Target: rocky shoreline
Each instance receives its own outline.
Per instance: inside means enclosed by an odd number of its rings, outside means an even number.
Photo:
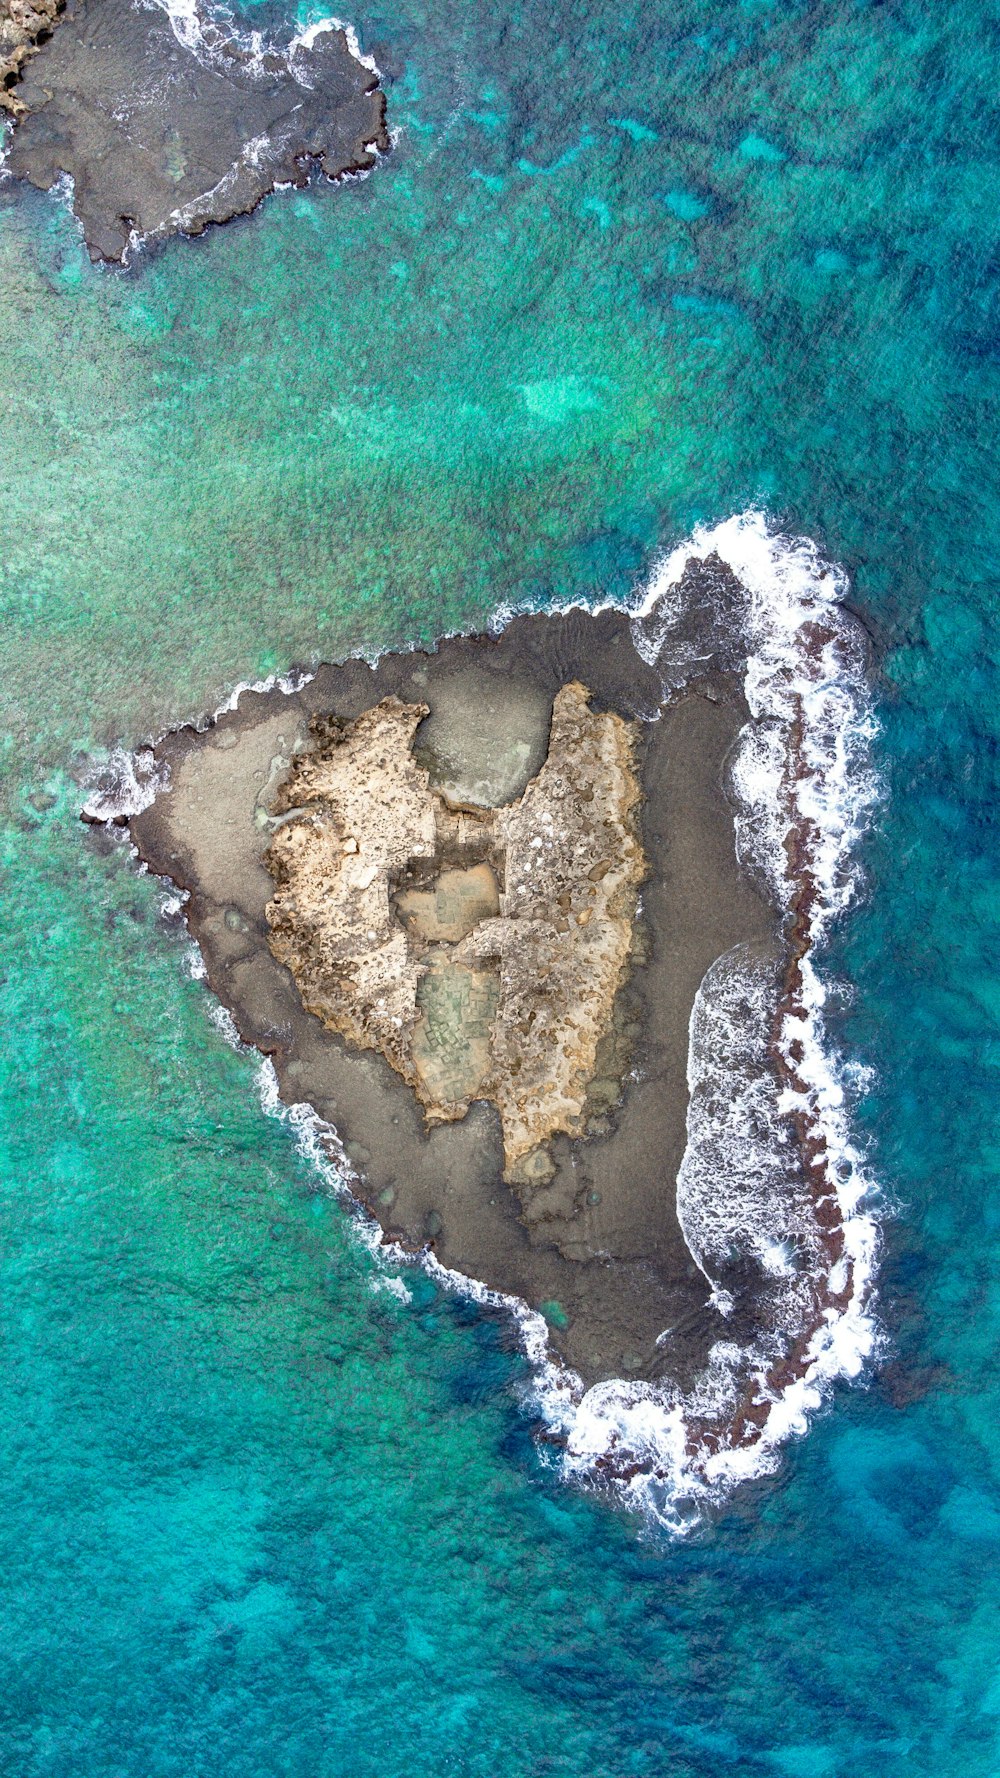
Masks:
[[[4,76],[4,105],[12,120],[6,166],[13,175],[45,191],[67,177],[72,183],[72,203],[92,259],[123,263],[136,242],[202,233],[206,227],[248,213],[280,185],[304,185],[315,170],[334,181],[369,171],[390,145],[378,72],[361,55],[346,29],[329,19],[281,47],[245,37],[194,7],[175,17],[155,4],[140,6],[129,0],[44,0],[38,9],[18,0],[0,0],[0,68]]]
[[[0,0],[0,109],[14,119],[25,114],[27,107],[16,89],[27,63],[51,36],[64,8],[65,0]]]
[[[454,639],[433,653],[323,667],[301,689],[248,693],[207,727],[177,731],[157,745],[152,765],[164,787],[128,825],[141,859],[187,894],[186,919],[204,958],[208,979],[244,1038],[271,1058],[283,1099],[307,1103],[339,1133],[355,1175],[352,1187],[392,1242],[414,1252],[430,1247],[442,1265],[547,1314],[553,1347],[587,1385],[610,1377],[693,1380],[727,1328],[678,1222],[674,1183],[686,1146],[688,1039],[692,1006],[708,967],[735,944],[749,945],[765,970],[774,970],[781,952],[776,913],[739,867],[725,785],[727,757],[748,715],[735,674],[711,670],[665,697],[660,675],[637,655],[625,613],[577,613],[515,620],[500,638]],[[595,733],[626,735],[640,793],[609,849],[603,809],[572,877],[582,904],[552,878],[556,904],[540,922],[563,986],[548,1002],[547,1017],[579,1019],[586,952],[564,944],[570,928],[600,949],[618,922],[616,961],[594,1001],[585,1068],[577,1063],[571,1112],[530,1130],[529,1165],[507,1164],[504,1129],[516,1127],[516,1065],[526,1002],[513,995],[516,1017],[480,1061],[484,1083],[431,1127],[411,1085],[378,1047],[362,1048],[308,1008],[274,938],[275,883],[266,853],[304,818],[285,822],[323,723],[334,717],[342,734],[388,698],[430,711],[417,722],[413,759],[468,812],[486,782],[505,821],[543,776],[560,696],[579,722],[585,700],[572,686],[588,686]],[[416,896],[424,898],[421,917],[452,918],[454,886],[405,881],[394,884],[398,949]],[[480,902],[476,924],[488,929],[508,917]],[[737,1266],[748,1315],[754,1286],[742,1258]],[[603,867],[614,854],[629,861],[620,882]],[[587,774],[573,773],[586,808]],[[457,861],[444,856],[426,861],[434,870]],[[648,865],[639,912],[633,896]],[[554,1050],[538,1044],[539,1069]]]

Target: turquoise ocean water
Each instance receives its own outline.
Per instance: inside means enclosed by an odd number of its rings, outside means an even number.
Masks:
[[[65,208],[0,181],[0,363],[2,370],[3,1025],[0,1464],[0,1769],[16,1778],[361,1778],[777,1774],[791,1778],[993,1775],[1000,1769],[1000,1171],[996,814],[1000,752],[1000,481],[1000,20],[989,6],[709,4],[474,7],[396,2],[352,16],[388,74],[395,155],[355,189],[280,194],[253,217],[115,274],[91,270]],[[510,602],[629,592],[664,546],[751,504],[817,541],[846,567],[879,655],[877,764],[886,791],[866,848],[867,889],[827,965],[848,983],[834,1020],[841,1045],[876,1070],[858,1122],[898,1212],[886,1229],[881,1302],[890,1360],[864,1387],[843,1388],[773,1480],[746,1488],[704,1532],[677,1543],[564,1486],[543,1466],[515,1400],[523,1365],[498,1322],[415,1277],[409,1305],[391,1295],[284,1124],[263,1115],[252,1061],[224,1045],[155,884],[85,842],[73,762],[218,704],[234,684],[308,659],[438,634]],[[269,5],[254,22],[288,28]]]

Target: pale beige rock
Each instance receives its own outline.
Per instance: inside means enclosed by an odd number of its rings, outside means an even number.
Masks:
[[[417,1094],[429,1124],[462,1118],[474,1098],[491,1099],[501,1114],[506,1176],[525,1186],[543,1182],[552,1172],[545,1146],[556,1133],[582,1134],[587,1090],[628,963],[640,881],[646,866],[634,819],[640,795],[634,757],[635,727],[616,714],[591,712],[586,687],[573,681],[554,700],[548,756],[519,799],[500,808],[451,805],[413,758],[413,739],[428,707],[390,697],[349,724],[325,718],[314,724],[312,749],[296,758],[273,804],[277,828],[265,859],[278,887],[268,909],[271,951],[290,968],[307,1008],[355,1047],[379,1050]]]
[[[458,950],[457,957],[500,960],[500,1007],[493,1034],[493,1067],[482,1088],[501,1112],[508,1177],[541,1178],[550,1172],[544,1156],[535,1153],[555,1131],[581,1136],[588,1085],[594,1074],[597,1043],[609,1026],[614,998],[627,968],[639,884],[646,868],[634,821],[640,794],[634,762],[634,730],[617,715],[590,712],[586,688],[575,682],[561,690],[554,701],[549,750],[544,766],[517,802],[496,812],[496,836],[506,860],[506,887],[499,919],[483,922]]]
[[[351,723],[321,722],[316,750],[297,759],[277,798],[275,808],[288,816],[273,837],[266,859],[279,887],[268,909],[272,952],[291,969],[307,1007],[355,1046],[380,1050],[410,1085],[417,1085],[411,1054],[417,987],[424,968],[390,904],[390,884],[415,860],[433,860],[437,841],[434,798],[426,773],[412,760],[412,738],[428,707],[389,698]]]
[[[16,85],[24,65],[51,34],[63,9],[65,0],[0,0],[0,107],[15,117],[24,113],[25,106],[16,93]]]

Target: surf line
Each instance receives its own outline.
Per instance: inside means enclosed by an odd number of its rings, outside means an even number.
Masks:
[[[267,57],[284,57],[292,61],[300,51],[312,51],[319,36],[332,31],[342,31],[352,57],[381,79],[381,72],[372,55],[363,51],[355,25],[332,14],[322,14],[296,33],[283,45],[271,41],[260,30],[242,30],[232,9],[218,0],[162,0],[149,1],[167,16],[176,41],[206,67],[225,66],[227,49],[236,48],[246,60],[246,67],[255,74],[267,73]]]
[[[784,920],[787,961],[766,1034],[773,1086],[762,1148],[746,1160],[747,1120],[727,1136],[716,1115],[708,1130],[689,1115],[688,1146],[678,1177],[678,1211],[691,1251],[713,1283],[699,1248],[717,1246],[726,1229],[772,1273],[776,1322],[749,1345],[718,1339],[700,1376],[687,1391],[674,1384],[610,1380],[578,1394],[548,1365],[537,1372],[537,1406],[563,1444],[563,1472],[584,1482],[601,1476],[621,1500],[676,1531],[688,1530],[744,1480],[774,1472],[787,1439],[803,1433],[838,1381],[856,1377],[878,1351],[882,1337],[871,1299],[879,1252],[879,1192],[851,1135],[847,1100],[852,1066],[834,1053],[826,1034],[827,986],[814,961],[832,926],[854,899],[860,882],[854,853],[880,789],[869,759],[874,732],[859,628],[844,607],[847,579],[805,538],[789,538],[771,527],[764,513],[749,510],[711,529],[700,528],[656,567],[633,612],[637,646],[651,661],[669,662],[672,633],[683,617],[680,583],[687,562],[714,558],[733,572],[746,594],[744,687],[750,715],[732,771],[740,861],[764,874]],[[709,970],[692,1014],[689,1074],[693,1107],[703,1059],[698,1053],[698,1024],[718,1002],[720,965],[745,969],[745,960],[723,958]],[[707,1141],[709,1163],[729,1158],[732,1174],[715,1180],[709,1230],[703,1201],[683,1202]],[[781,1234],[782,1222],[799,1235],[799,1267]],[[782,1159],[790,1128],[801,1174]]]

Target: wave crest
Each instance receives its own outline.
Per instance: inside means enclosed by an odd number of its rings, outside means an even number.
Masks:
[[[706,974],[690,1018],[688,1141],[677,1182],[679,1220],[716,1306],[733,1319],[733,1337],[717,1341],[693,1386],[607,1381],[568,1401],[565,1383],[539,1376],[539,1399],[547,1419],[566,1439],[565,1472],[582,1479],[604,1472],[620,1495],[675,1530],[686,1529],[742,1480],[774,1471],[783,1442],[804,1430],[837,1379],[856,1377],[880,1341],[870,1296],[878,1258],[877,1194],[849,1130],[846,1063],[832,1050],[825,1027],[826,987],[814,954],[858,890],[856,847],[879,791],[869,758],[875,727],[867,692],[864,636],[843,605],[847,581],[808,540],[783,536],[754,511],[693,535],[658,566],[632,619],[636,645],[671,684],[706,656],[692,648],[681,582],[692,561],[720,568],[719,648],[730,648],[734,630],[742,638],[744,691],[750,714],[730,769],[741,863],[764,877],[785,920],[787,949],[778,980],[773,959],[743,946],[719,959]],[[752,1283],[755,1327],[740,1329],[739,1299]]]

